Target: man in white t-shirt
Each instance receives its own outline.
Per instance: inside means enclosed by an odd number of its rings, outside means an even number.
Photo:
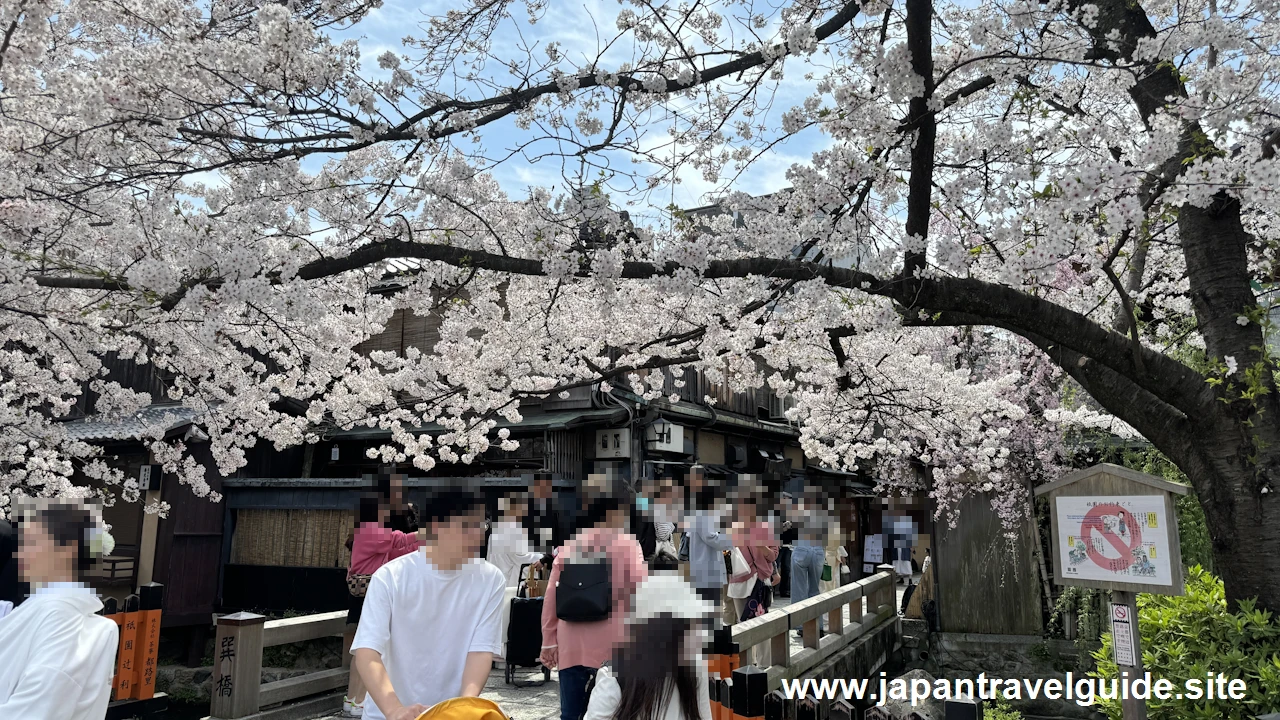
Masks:
[[[479,558],[485,535],[483,499],[473,492],[453,489],[437,492],[425,506],[422,521],[428,540],[423,550],[390,561],[375,572],[369,584],[358,629],[352,647],[353,659],[373,702],[364,704],[364,717],[370,720],[413,720],[432,705],[450,698],[479,695],[488,677],[494,656],[502,653],[501,610],[505,581],[501,570]]]

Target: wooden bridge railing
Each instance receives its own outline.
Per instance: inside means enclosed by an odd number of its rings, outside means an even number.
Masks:
[[[733,626],[732,639],[743,649],[770,642],[772,663],[767,670],[769,689],[777,689],[782,679],[796,678],[813,669],[896,614],[896,578],[891,566],[882,565],[878,574]],[[243,612],[218,617],[212,681],[210,720],[236,720],[256,713],[265,707],[344,687],[349,676],[347,667],[312,672],[296,677],[262,684],[261,678],[263,648],[343,634],[346,620],[346,610],[279,620],[267,620],[265,616]],[[791,654],[790,632],[801,628],[803,649]],[[819,637],[819,620],[826,615],[828,634]],[[849,620],[846,625],[844,608],[849,607]]]
[[[880,565],[878,574],[770,612],[762,616],[733,626],[732,638],[742,651],[767,641],[770,645],[772,663],[767,669],[769,690],[777,689],[783,679],[797,678],[816,667],[896,614],[896,577],[892,566]],[[791,654],[790,632],[801,628],[803,649]],[[827,635],[820,637],[819,623],[824,614],[827,619]],[[845,624],[844,609],[849,607],[849,622]]]
[[[342,667],[307,673],[300,676],[267,683],[261,683],[262,653],[264,648],[333,636],[342,636],[345,627],[347,611],[325,613],[278,620],[267,620],[265,616],[243,612],[218,617],[214,656],[214,670],[212,678],[210,720],[233,720],[257,713],[262,708],[347,686],[348,672],[345,661]]]

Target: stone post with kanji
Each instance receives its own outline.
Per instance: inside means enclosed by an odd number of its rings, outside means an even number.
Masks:
[[[214,669],[212,677],[210,720],[233,720],[256,713],[259,709],[259,697],[265,616],[243,612],[218,617],[214,656]]]

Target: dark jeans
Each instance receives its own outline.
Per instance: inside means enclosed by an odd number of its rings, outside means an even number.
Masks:
[[[710,605],[710,614],[706,621],[707,630],[714,631],[723,626],[722,612],[721,608],[722,596],[722,588],[695,588],[696,594],[704,601]]]
[[[598,669],[580,665],[571,667],[559,669],[559,683],[561,714],[561,720],[581,720],[586,713],[589,697],[587,690],[587,686],[596,673]]]

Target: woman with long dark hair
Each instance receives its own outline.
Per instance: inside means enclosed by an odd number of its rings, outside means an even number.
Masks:
[[[703,641],[700,620],[713,611],[710,604],[700,598],[690,585],[674,574],[652,575],[636,589],[634,610],[627,623],[627,639],[615,652],[610,663],[598,671],[584,720],[712,720],[705,661],[699,656]]]

